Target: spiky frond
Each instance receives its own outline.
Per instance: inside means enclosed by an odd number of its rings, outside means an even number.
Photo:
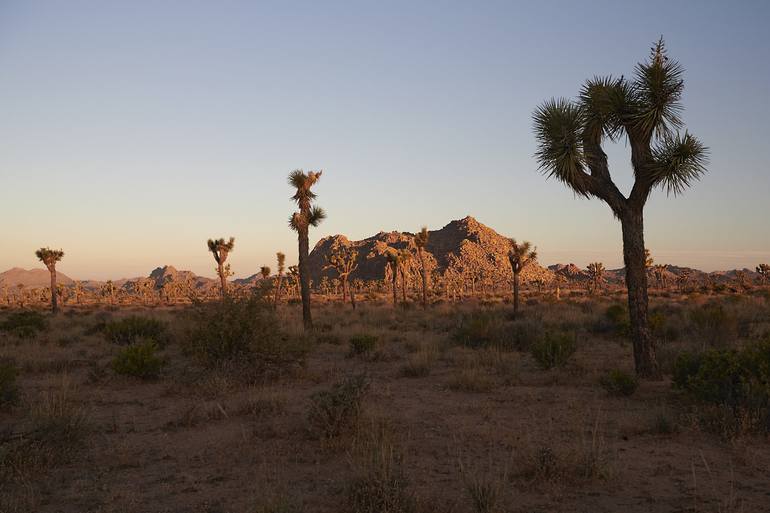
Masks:
[[[618,79],[609,76],[604,77],[595,77],[586,81],[579,94],[579,100],[583,116],[583,136],[597,143],[605,137],[615,141],[620,135],[623,127],[623,123],[632,109],[633,99],[630,86],[622,77]]]
[[[310,212],[308,219],[308,224],[311,226],[316,227],[326,218],[326,214],[322,207],[317,206],[313,206]]]
[[[311,171],[305,172],[300,169],[290,172],[288,179],[289,184],[296,189],[296,193],[291,198],[299,203],[302,201],[310,201],[316,197],[315,193],[312,192],[311,188],[320,178],[322,174],[322,171]]]
[[[638,64],[635,71],[634,84],[634,94],[639,104],[637,112],[633,121],[633,129],[642,136],[649,139],[653,136],[662,137],[670,134],[672,130],[682,126],[680,115],[683,109],[680,101],[684,86],[682,78],[684,69],[679,63],[668,58],[662,37],[651,50],[651,55],[648,61]]]
[[[695,137],[686,132],[683,137],[678,134],[674,136],[664,136],[652,149],[652,162],[648,172],[653,186],[660,185],[666,189],[667,193],[676,195],[681,193],[695,181],[699,179],[706,171],[708,160],[708,149]]]
[[[546,102],[537,108],[533,115],[535,135],[538,143],[538,149],[535,155],[540,168],[548,178],[553,177],[569,186],[578,194],[584,196],[589,196],[585,172],[585,158],[583,150],[582,134],[584,126],[584,120],[582,108],[566,99],[553,99]]]
[[[514,238],[509,239],[510,247],[508,257],[513,271],[517,273],[537,258],[537,253],[536,248],[533,248],[530,242],[526,241],[520,243]]]
[[[64,253],[61,249],[57,250],[46,247],[36,250],[35,254],[39,260],[49,266],[54,264],[62,259],[64,255]]]
[[[286,258],[285,254],[281,252],[276,253],[278,273],[283,273],[285,269],[285,258]]]

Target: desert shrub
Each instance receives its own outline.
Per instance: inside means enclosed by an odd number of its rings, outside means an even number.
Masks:
[[[215,368],[237,363],[258,372],[284,369],[294,365],[303,363],[308,349],[307,341],[290,339],[281,332],[273,307],[260,296],[256,295],[245,299],[229,298],[216,302],[195,304],[188,312],[188,333],[183,343],[183,349],[206,367]]]
[[[359,431],[352,461],[353,476],[346,488],[347,505],[349,510],[358,513],[417,513],[418,505],[414,496],[409,490],[409,480],[405,470],[403,454],[393,441],[393,436],[388,428],[372,422]]]
[[[169,335],[165,323],[157,319],[144,316],[130,316],[120,319],[106,322],[102,329],[104,337],[110,342],[120,345],[127,345],[135,343],[141,339],[154,341],[160,347],[165,346],[169,339]]]
[[[513,322],[508,322],[505,317],[498,311],[481,309],[473,311],[459,316],[451,336],[455,342],[463,346],[474,349],[483,348],[496,348],[507,351],[526,350],[531,343],[542,335],[542,322],[533,318],[518,319]]]
[[[366,334],[361,334],[349,337],[350,350],[348,355],[352,357],[361,355],[370,354],[374,351],[378,338],[377,336]]]
[[[546,370],[564,366],[572,356],[576,350],[576,335],[573,333],[559,332],[550,332],[532,345],[530,351],[535,360],[541,368]]]
[[[133,376],[143,379],[148,379],[157,378],[164,363],[162,359],[156,355],[157,347],[155,342],[151,340],[143,340],[130,345],[121,350],[112,362],[112,368],[117,374]]]
[[[330,389],[318,392],[312,395],[310,399],[310,407],[308,413],[308,425],[312,436],[329,439],[337,437],[353,428],[357,422],[361,409],[361,402],[369,387],[369,379],[363,374],[348,377],[333,385]]]
[[[602,388],[610,394],[618,396],[630,396],[635,392],[638,386],[638,381],[634,376],[622,370],[617,369],[613,369],[602,376],[599,381]]]
[[[33,311],[12,312],[0,325],[0,330],[14,335],[20,338],[28,339],[32,338],[40,332],[45,330],[48,324],[45,316],[39,312]]]
[[[690,314],[690,319],[693,329],[697,336],[702,342],[703,348],[710,347],[719,348],[727,346],[738,337],[738,324],[736,316],[721,304],[707,304],[695,308]]]
[[[597,333],[608,334],[612,334],[620,336],[628,336],[630,332],[630,321],[627,307],[622,304],[616,303],[609,306],[605,311],[604,316],[599,318],[593,326],[593,331]]]
[[[18,399],[18,388],[16,382],[18,371],[15,364],[10,359],[0,359],[0,409],[16,403]]]
[[[680,355],[675,365],[674,386],[685,390],[696,400],[713,408],[706,413],[711,415],[709,423],[717,426],[721,433],[730,435],[746,430],[770,431],[770,339],[751,344],[740,351],[734,350],[709,350],[697,356],[686,354]]]
[[[430,374],[434,356],[430,351],[423,350],[409,356],[407,363],[401,368],[401,374],[406,377],[416,378],[428,376]]]

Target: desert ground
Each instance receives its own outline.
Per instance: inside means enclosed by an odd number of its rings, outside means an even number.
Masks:
[[[0,310],[0,356],[5,366],[5,396],[0,419],[0,510],[4,512],[512,512],[770,512],[770,448],[766,431],[735,422],[671,384],[676,357],[684,352],[744,346],[770,334],[770,297],[763,289],[745,294],[657,293],[650,298],[664,380],[634,380],[631,344],[623,330],[623,291],[590,296],[583,291],[564,291],[560,300],[528,290],[519,316],[513,320],[508,300],[500,297],[472,298],[456,303],[437,300],[424,311],[416,301],[394,307],[385,296],[361,298],[355,310],[335,298],[314,298],[315,332],[303,334],[300,307],[294,300],[277,306],[258,305],[260,335],[277,341],[238,357],[214,358],[189,340],[226,340],[235,333],[205,338],[218,328],[190,312],[210,306],[68,306],[57,317],[41,313],[44,326],[11,329],[9,321],[23,324],[12,309]],[[146,373],[121,370],[114,362],[126,347],[120,322],[136,318],[160,320],[154,343],[160,363]],[[533,348],[557,332],[575,349],[545,365]],[[630,387],[614,387],[605,377],[611,370],[632,380]]]

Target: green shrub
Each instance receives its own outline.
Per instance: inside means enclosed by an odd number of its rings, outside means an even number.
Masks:
[[[155,342],[151,340],[146,340],[137,342],[122,349],[112,362],[112,368],[117,374],[133,376],[143,379],[157,378],[164,363],[156,354],[157,350],[157,346]]]
[[[16,403],[18,399],[18,390],[16,382],[18,371],[13,361],[6,359],[0,359],[0,409],[8,405],[12,405]]]
[[[489,310],[478,310],[460,316],[453,335],[454,340],[463,346],[476,349],[493,345],[498,341],[503,321],[500,316]]]
[[[695,399],[705,404],[714,406],[711,424],[716,424],[723,433],[731,434],[745,430],[770,431],[770,338],[763,341],[753,343],[740,351],[732,350],[710,350],[696,356],[688,354],[680,356],[675,366],[674,386],[685,390]]]
[[[532,355],[540,367],[546,370],[564,366],[572,356],[576,350],[576,337],[574,333],[553,333],[549,332],[542,338],[533,344],[530,351]]]
[[[227,298],[222,301],[195,304],[188,312],[188,333],[182,344],[184,349],[206,367],[215,368],[234,363],[246,366],[259,373],[272,370],[282,370],[293,365],[303,363],[307,350],[307,341],[290,339],[281,332],[273,307],[262,296],[256,295],[245,299]]]
[[[165,323],[157,319],[143,316],[130,316],[121,319],[107,322],[104,325],[102,331],[106,339],[110,342],[120,345],[127,345],[135,343],[141,339],[154,341],[159,347],[163,347],[167,344],[169,337]]]
[[[624,371],[617,369],[613,369],[600,378],[600,384],[609,394],[619,396],[631,396],[636,390],[638,386],[638,381],[634,376]]]
[[[372,353],[374,351],[378,337],[366,334],[352,336],[349,340],[350,348],[349,357],[358,356]]]
[[[8,332],[20,338],[28,339],[33,337],[47,328],[48,324],[46,317],[41,313],[34,311],[22,311],[11,313],[0,325],[0,331]]]
[[[315,393],[311,397],[311,402],[308,414],[308,423],[311,434],[319,438],[334,438],[352,429],[357,422],[361,409],[361,402],[367,391],[369,386],[368,378],[364,375],[356,375],[348,377],[333,385],[331,389]]]

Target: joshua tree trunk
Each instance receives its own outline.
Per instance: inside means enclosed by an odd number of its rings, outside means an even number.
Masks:
[[[425,266],[424,255],[421,246],[418,250],[418,255],[420,263],[421,269],[422,295],[422,305],[424,309],[427,308],[427,279]]]
[[[224,300],[227,294],[227,288],[226,277],[224,269],[223,263],[218,263],[218,274],[220,278],[221,291],[221,295]]]
[[[513,291],[514,313],[514,318],[518,317],[519,305],[519,301],[520,279],[520,273],[513,273]]]
[[[351,303],[353,310],[357,309],[356,308],[356,305],[354,291],[354,287],[351,286],[349,289],[349,295]]]
[[[282,284],[282,275],[283,274],[279,273],[277,278],[277,282],[275,294],[274,299],[274,308],[277,308],[280,297],[281,290]]]
[[[648,324],[648,307],[647,276],[645,266],[645,250],[643,230],[643,216],[641,210],[636,211],[629,207],[621,219],[623,239],[623,247],[631,331],[635,360],[636,371],[640,376],[651,377],[659,377],[659,370],[656,359],[655,344],[650,332]]]
[[[407,302],[407,288],[406,277],[405,272],[401,271],[401,283],[402,293],[403,303],[406,304]]]
[[[397,288],[398,270],[396,269],[394,270],[393,271],[392,282],[392,286],[393,300],[394,308],[397,304]]]
[[[302,303],[303,307],[303,322],[305,330],[311,330],[313,326],[311,310],[311,299],[309,279],[309,270],[307,261],[309,250],[309,243],[308,226],[306,224],[298,227],[299,264],[298,265]]]
[[[52,313],[54,314],[58,313],[57,285],[57,279],[55,267],[51,269],[49,269],[50,273],[51,283],[51,305]]]
[[[347,275],[341,275],[340,278],[342,282],[342,300],[343,304],[346,302],[348,293],[348,286]]]

